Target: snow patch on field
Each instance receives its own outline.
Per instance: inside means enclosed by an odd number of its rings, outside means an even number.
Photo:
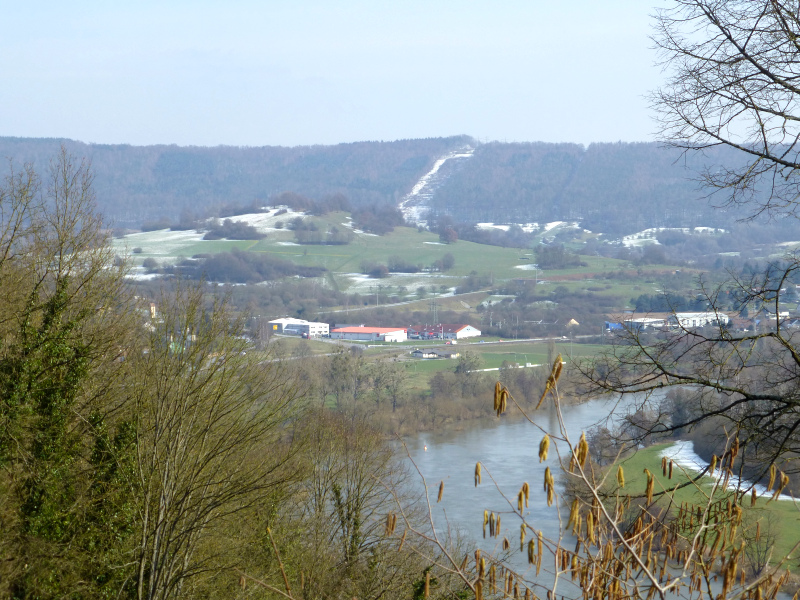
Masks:
[[[264,212],[245,214],[221,218],[223,221],[229,219],[233,222],[245,223],[254,227],[261,233],[267,233],[281,230],[275,226],[279,221],[284,223],[297,217],[304,218],[307,216],[304,212],[295,211],[285,206],[278,206],[276,207],[270,207]]]
[[[356,234],[364,236],[379,237],[378,234],[368,233],[362,230],[355,228],[351,217],[347,217],[345,221],[341,223],[342,226],[350,229]]]
[[[661,451],[659,455],[671,460],[678,466],[686,470],[694,473],[701,472],[709,466],[699,455],[695,453],[692,441],[678,441]],[[749,490],[752,484],[748,482],[743,482],[735,475],[731,475],[728,480],[727,490],[745,489]],[[756,483],[755,487],[757,495],[763,497],[769,497],[772,495],[765,486]],[[716,481],[720,481],[722,478],[721,470],[717,469],[712,477]],[[777,500],[794,500],[792,497],[786,494],[781,494]]]
[[[173,231],[166,229],[128,235],[116,241],[115,246],[129,249],[136,248],[142,248],[142,253],[150,255],[171,256],[175,255],[177,250],[188,244],[202,240],[204,233],[192,230],[188,231]]]
[[[540,225],[536,222],[520,224],[515,223],[505,224],[498,224],[490,222],[478,223],[474,226],[478,229],[487,230],[497,229],[496,230],[508,231],[514,225],[518,225],[525,233],[532,233],[540,229]]]
[[[486,230],[495,229],[504,231],[508,231],[510,229],[510,225],[503,225],[491,223],[478,223],[474,226],[478,229]]]
[[[153,280],[161,276],[160,274],[156,273],[148,273],[143,269],[139,268],[135,268],[130,271],[126,276],[126,278],[138,281],[148,281]]]
[[[653,244],[659,244],[656,237],[659,232],[668,231],[673,231],[688,234],[696,233],[701,234],[707,234],[726,233],[727,230],[709,227],[699,226],[692,228],[668,228],[664,227],[658,228],[651,228],[626,236],[622,237],[622,244],[628,247],[632,247]]]

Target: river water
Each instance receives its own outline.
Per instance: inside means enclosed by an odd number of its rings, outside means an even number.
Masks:
[[[520,520],[513,514],[518,493],[524,481],[530,484],[530,501],[525,513],[527,522],[547,538],[556,539],[560,535],[559,512],[564,510],[557,501],[548,508],[543,487],[545,468],[549,465],[557,483],[557,492],[562,491],[559,479],[558,454],[567,459],[571,452],[564,442],[552,442],[547,462],[539,463],[538,450],[543,434],[539,428],[525,420],[500,418],[495,420],[470,421],[459,429],[449,429],[440,433],[424,433],[406,441],[408,451],[427,484],[437,531],[444,535],[448,530],[457,531],[484,551],[502,555],[502,540],[507,537],[511,546],[511,553],[507,558],[507,564],[531,581],[536,571],[529,572],[526,553],[519,552]],[[598,399],[583,404],[563,407],[564,424],[573,444],[579,439],[581,432],[608,420],[610,413],[623,414],[632,400],[621,406],[614,401]],[[551,407],[534,412],[530,416],[539,427],[550,432],[559,432],[559,426],[556,411]],[[483,514],[485,509],[501,515],[501,532],[496,538],[483,538]],[[474,484],[474,470],[477,461],[482,463],[482,484],[476,488]],[[439,482],[445,481],[442,503],[436,504]],[[549,586],[549,578],[544,576],[545,562],[538,583]],[[575,540],[570,535],[564,539],[565,546],[574,548]],[[569,587],[558,592],[570,595]],[[561,514],[565,523],[569,515]]]
[[[538,448],[543,435],[542,431],[559,432],[560,426],[551,402],[548,408],[530,414],[535,425],[524,420],[504,418],[466,422],[462,428],[450,428],[439,433],[422,433],[405,441],[408,452],[421,475],[416,477],[422,490],[422,477],[427,486],[436,529],[443,538],[449,532],[463,536],[465,552],[477,548],[501,557],[503,537],[510,541],[510,551],[504,558],[505,563],[529,582],[542,587],[533,590],[541,597],[552,585],[552,557],[546,552],[540,576],[527,563],[527,554],[520,551],[520,520],[514,513],[518,493],[524,481],[530,484],[530,503],[524,511],[527,523],[552,541],[561,537],[564,548],[575,549],[575,538],[561,533],[560,521],[566,522],[569,516],[559,501],[563,488],[558,461],[559,454],[567,464],[571,449],[563,442],[552,441],[547,462],[539,463]],[[613,429],[615,422],[642,402],[640,398],[627,397],[623,400],[596,399],[583,404],[563,407],[564,426],[574,446],[581,434],[599,423]],[[501,530],[496,538],[483,537],[483,519],[484,509],[501,515]],[[556,480],[557,498],[553,505],[548,507],[543,486],[544,474],[549,465]],[[557,594],[569,598],[580,597],[580,591],[564,578],[558,582]],[[685,454],[699,468],[705,466],[684,442],[678,442],[672,453]],[[474,470],[477,461],[482,463],[482,484],[474,486]],[[439,484],[445,482],[442,503],[436,503]],[[785,600],[789,597],[780,592],[778,599]],[[660,399],[651,397],[650,402]]]

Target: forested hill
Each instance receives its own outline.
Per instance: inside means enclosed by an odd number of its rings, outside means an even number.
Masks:
[[[570,144],[530,143],[478,143],[469,136],[300,147],[205,147],[98,145],[55,139],[0,138],[0,156],[13,158],[15,163],[33,162],[41,169],[63,142],[75,156],[91,158],[96,176],[95,186],[101,210],[121,226],[134,226],[163,217],[175,219],[187,209],[201,215],[218,206],[266,203],[284,192],[293,192],[319,201],[342,193],[355,209],[368,205],[396,205],[439,158],[468,145],[476,147],[473,157],[459,163],[445,163],[426,199],[435,213],[446,214],[460,222],[520,223],[580,220],[584,229],[618,235],[661,226],[681,227],[696,226],[728,227],[741,215],[735,211],[714,209],[711,205],[723,202],[724,196],[707,200],[694,179],[701,162],[731,165],[740,158],[727,150],[713,150],[704,156],[686,159],[676,150],[665,149],[654,143]]]
[[[721,210],[713,207],[724,202],[724,194],[707,198],[708,190],[701,190],[696,180],[698,171],[704,165],[731,165],[742,159],[729,150],[715,149],[702,156],[684,157],[679,150],[664,148],[655,143],[606,143],[589,145],[534,143],[514,144],[491,143],[478,146],[468,165],[445,180],[433,196],[433,207],[437,212],[451,215],[456,221],[506,223],[547,222],[559,220],[580,220],[583,228],[611,234],[626,234],[652,227],[729,226],[744,214],[733,209]]]
[[[86,144],[69,140],[0,137],[0,156],[13,159],[15,164],[34,163],[41,171],[63,143],[75,156],[90,158],[96,175],[95,186],[100,210],[120,225],[137,226],[146,221],[166,217],[175,219],[186,209],[201,213],[215,206],[227,204],[248,205],[255,201],[266,201],[284,192],[290,191],[318,200],[338,194],[346,196],[354,207],[376,204],[396,204],[431,167],[437,158],[455,149],[474,142],[466,136],[385,142],[363,142],[326,146],[280,147],[181,147],[173,145],[136,146]]]

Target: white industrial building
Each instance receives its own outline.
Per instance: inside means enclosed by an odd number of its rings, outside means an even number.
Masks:
[[[625,328],[631,330],[643,330],[654,329],[665,330],[681,328],[690,329],[720,324],[725,326],[731,321],[727,314],[720,312],[707,311],[704,312],[649,313],[647,317],[635,317],[627,318],[622,321]]]
[[[293,318],[281,318],[269,321],[269,326],[273,333],[289,335],[296,335],[300,336],[304,334],[309,338],[327,336],[329,333],[329,326],[327,323],[311,322],[305,320]]]
[[[669,320],[671,326],[678,326],[682,328],[692,328],[703,327],[709,325],[727,325],[730,320],[727,314],[719,312],[678,312],[671,316]]]
[[[662,329],[667,326],[667,318],[639,317],[637,318],[629,318],[623,320],[623,324],[626,329],[633,330]]]

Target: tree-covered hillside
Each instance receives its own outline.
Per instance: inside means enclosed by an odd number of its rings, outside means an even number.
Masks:
[[[96,177],[94,184],[100,210],[119,224],[135,226],[160,217],[177,218],[184,209],[203,214],[215,206],[229,204],[249,204],[255,200],[266,201],[288,190],[318,200],[337,194],[344,194],[355,208],[377,204],[396,204],[441,155],[473,141],[466,136],[387,142],[361,142],[331,146],[279,147],[205,147],[98,145],[65,140],[0,137],[0,156],[12,158],[15,164],[32,163],[43,168],[62,145],[76,155],[90,158]]]
[[[704,157],[684,158],[679,151],[664,148],[654,143],[624,143],[592,144],[586,148],[577,144],[521,143],[514,144],[490,143],[478,146],[468,165],[445,180],[432,199],[434,212],[447,214],[457,221],[506,223],[545,222],[561,220],[580,220],[583,227],[595,231],[618,235],[630,233],[653,227],[730,226],[743,215],[736,210],[716,211],[713,206],[723,202],[724,197],[710,197],[693,178],[703,165],[733,164],[741,160],[726,149],[709,150]]]
[[[307,203],[330,202],[360,211],[369,209],[379,215],[380,207],[396,206],[439,158],[468,144],[477,147],[472,158],[444,163],[437,179],[424,194],[436,217],[447,215],[455,222],[523,223],[579,220],[583,228],[617,236],[653,227],[691,227],[700,225],[730,229],[743,214],[735,210],[716,210],[726,196],[710,197],[693,177],[705,165],[737,165],[742,160],[729,149],[710,149],[702,156],[683,157],[680,152],[650,143],[570,144],[532,143],[478,143],[466,136],[457,137],[300,147],[202,147],[103,145],[63,142],[74,155],[90,157],[96,177],[94,184],[101,213],[119,225],[136,227],[163,217],[174,221],[187,211],[198,217],[213,214],[218,207],[279,202],[290,196]],[[17,166],[30,161],[41,168],[60,149],[62,139],[0,138],[0,155],[11,158]],[[773,232],[783,226],[771,224]]]

